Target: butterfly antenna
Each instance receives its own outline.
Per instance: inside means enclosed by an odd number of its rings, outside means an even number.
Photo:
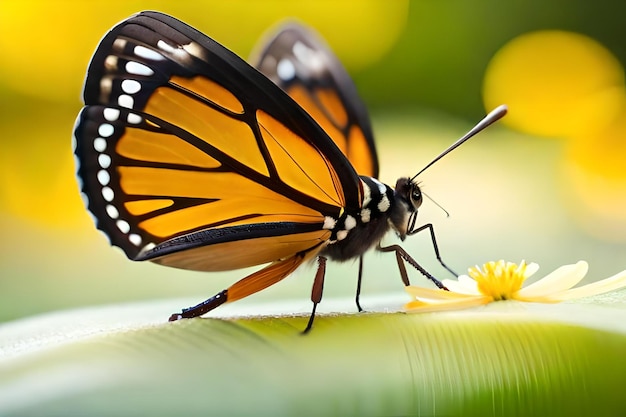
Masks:
[[[435,158],[415,175],[410,179],[412,181],[423,172],[446,155],[483,130],[500,119],[506,114],[508,109],[506,105],[500,105],[488,114],[468,132]]]
[[[449,212],[441,205],[435,200],[427,194],[422,190],[421,193],[437,206],[440,209],[447,215],[445,216],[449,218],[450,216]]]

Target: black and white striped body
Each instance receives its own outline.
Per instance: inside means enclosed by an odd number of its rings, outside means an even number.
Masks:
[[[417,210],[422,200],[418,185],[410,182],[409,178],[402,178],[398,180],[395,190],[374,178],[360,176],[363,193],[363,199],[362,208],[357,211],[346,210],[338,220],[327,216],[324,227],[333,231],[327,247],[321,251],[320,256],[324,256],[336,261],[344,261],[358,257],[379,243],[385,234],[392,229],[396,231],[399,236],[403,241],[410,229],[410,218],[417,215]]]

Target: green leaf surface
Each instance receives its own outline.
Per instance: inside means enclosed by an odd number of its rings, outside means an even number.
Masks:
[[[417,314],[375,312],[358,314],[326,314],[318,316],[312,333],[301,335],[307,316],[245,316],[246,310],[234,311],[232,317],[196,319],[170,323],[162,322],[176,301],[66,311],[0,325],[0,415],[31,416],[84,416],[111,415],[172,416],[176,415],[361,416],[527,416],[626,415],[623,391],[626,381],[626,291],[610,303],[542,305],[513,302],[500,302],[465,311]]]

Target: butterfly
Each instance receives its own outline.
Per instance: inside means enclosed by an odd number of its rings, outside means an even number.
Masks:
[[[118,24],[103,37],[89,64],[83,92],[84,105],[74,127],[74,149],[82,195],[100,230],[133,261],[150,261],[166,266],[199,271],[220,271],[265,265],[204,302],[172,315],[169,321],[200,316],[227,302],[238,300],[278,283],[307,261],[318,260],[311,296],[313,307],[305,332],[311,329],[317,306],[321,300],[327,259],[340,261],[359,259],[356,303],[358,310],[364,253],[372,248],[395,253],[402,281],[410,284],[404,262],[408,262],[442,289],[443,285],[398,245],[380,247],[382,236],[392,229],[403,241],[406,236],[429,229],[437,257],[443,266],[431,224],[416,227],[417,213],[423,198],[415,178],[400,178],[393,188],[378,181],[378,159],[367,110],[348,74],[328,47],[311,30],[294,23],[283,26],[257,55],[255,68],[215,41],[177,19],[158,12],[141,12]]]

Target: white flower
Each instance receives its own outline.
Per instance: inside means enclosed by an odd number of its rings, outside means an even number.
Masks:
[[[405,290],[415,299],[405,305],[405,310],[419,312],[465,308],[502,300],[516,300],[529,302],[552,303],[595,295],[626,287],[626,270],[606,279],[576,288],[572,288],[582,280],[587,273],[588,265],[584,260],[572,265],[562,266],[533,284],[523,287],[524,281],[538,270],[538,265],[534,263],[526,264],[523,260],[519,265],[502,261],[485,263],[481,270],[478,266],[469,268],[468,275],[460,275],[457,280],[445,280],[441,281],[450,291],[435,290],[408,285]]]

